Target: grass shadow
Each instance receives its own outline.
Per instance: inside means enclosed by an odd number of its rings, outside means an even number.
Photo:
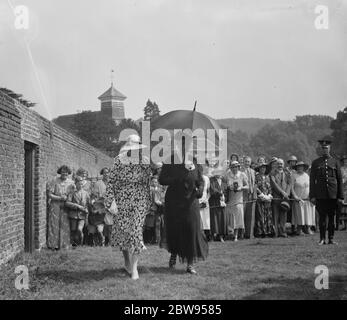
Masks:
[[[259,246],[257,245],[263,246],[267,246],[268,244],[267,242],[259,240],[257,240],[251,243],[247,244],[247,246]]]
[[[181,274],[179,275],[186,273],[186,270],[180,269],[175,269],[177,268],[172,269],[167,267],[150,267],[141,266],[139,267],[139,271],[140,273],[144,273],[163,274],[167,274],[165,275],[174,274]]]
[[[39,282],[43,281],[52,280],[58,282],[60,281],[68,284],[103,280],[109,278],[116,278],[125,279],[129,277],[128,273],[126,272],[124,268],[117,268],[113,269],[96,270],[76,271],[61,270],[53,271],[41,271],[37,272],[35,277]],[[181,275],[186,273],[186,270],[175,269],[171,269],[167,267],[153,267],[139,266],[138,270],[140,274],[154,274],[175,275],[179,274]]]
[[[262,282],[257,292],[242,298],[244,300],[274,300],[272,299],[281,300],[336,300],[347,299],[347,276],[335,276],[329,277],[329,289],[316,289],[314,284],[315,278],[306,279],[304,278],[300,278],[290,279],[281,277],[279,278],[268,278],[261,281]],[[262,288],[261,286],[266,286]]]
[[[124,268],[116,268],[114,269],[95,270],[75,271],[62,270],[54,271],[41,271],[36,274],[36,279],[40,281],[52,280],[57,281],[61,281],[65,283],[75,283],[95,281],[99,281],[108,278],[113,278],[117,277],[120,278],[124,278],[128,275]]]

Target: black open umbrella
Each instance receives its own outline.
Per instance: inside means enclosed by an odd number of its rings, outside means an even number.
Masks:
[[[161,116],[154,120],[151,124],[151,130],[160,129],[164,129],[168,130],[172,134],[175,129],[190,129],[193,131],[197,129],[202,129],[205,134],[204,140],[206,148],[210,150],[216,148],[216,144],[218,144],[219,138],[218,134],[221,127],[216,121],[207,115],[196,111],[194,106],[194,110],[177,110],[169,112]],[[207,134],[207,129],[214,129],[215,133],[214,138],[211,140]]]
[[[196,111],[182,110],[176,110],[167,113],[161,116],[154,120],[151,124],[151,128],[156,129],[161,128],[169,130],[180,129],[190,129],[193,131],[199,128],[205,131],[208,129],[214,129],[216,130],[221,129],[220,125],[212,118],[202,113]]]

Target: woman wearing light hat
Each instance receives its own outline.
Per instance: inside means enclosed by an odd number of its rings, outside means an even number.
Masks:
[[[143,241],[143,224],[151,203],[150,192],[150,183],[151,169],[149,159],[142,155],[140,150],[146,147],[140,141],[140,136],[133,134],[128,137],[126,144],[121,149],[119,154],[115,159],[114,165],[111,169],[106,191],[105,202],[106,208],[110,209],[114,200],[119,211],[114,214],[114,224],[112,229],[111,246],[119,246],[124,255],[125,269],[134,281],[139,278],[137,267],[140,252],[145,248]]]
[[[295,226],[297,231],[296,234],[298,235],[302,235],[303,231],[308,234],[313,234],[310,227],[315,225],[315,207],[309,200],[309,191],[310,181],[309,176],[306,172],[309,166],[305,163],[299,160],[293,168],[295,170],[292,174],[292,188],[291,192],[295,201],[293,201],[292,210],[293,210],[292,215],[291,223]]]
[[[291,173],[294,172],[295,168],[295,164],[296,165],[298,161],[296,156],[295,155],[291,155],[288,159],[287,161],[288,167],[287,166],[286,170]]]
[[[230,165],[230,169],[226,176],[228,191],[226,211],[228,223],[228,230],[234,230],[234,241],[238,241],[238,232],[244,229],[244,216],[243,193],[244,190],[248,190],[248,186],[247,177],[244,173],[240,171],[240,163],[237,161],[232,161]]]
[[[268,165],[269,167],[268,172],[269,170],[269,174],[274,173],[276,171],[277,167],[277,162],[278,158],[276,157],[272,157]]]

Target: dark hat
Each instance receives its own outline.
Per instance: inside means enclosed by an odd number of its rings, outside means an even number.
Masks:
[[[293,155],[292,155],[288,158],[287,163],[289,163],[291,161],[297,161],[297,157]]]
[[[260,164],[259,164],[256,166],[254,170],[258,172],[259,172],[260,168],[262,167],[266,167],[268,169],[269,168],[269,164],[267,163],[262,163]]]
[[[59,167],[57,171],[58,174],[61,174],[63,171],[69,174],[73,173],[72,172],[70,168],[66,165],[63,165]]]
[[[88,175],[88,171],[85,169],[81,167],[76,171],[76,175],[79,176],[81,176]]]
[[[239,159],[239,158],[238,154],[234,153],[230,155],[230,159],[234,156],[238,159],[236,161],[240,160]]]
[[[322,145],[329,145],[331,144],[333,140],[332,136],[328,135],[325,135],[325,136],[318,140],[318,142]]]
[[[287,211],[290,210],[290,206],[288,202],[286,201],[282,201],[280,204],[280,206],[282,209]]]
[[[299,163],[298,161],[294,167],[295,171],[296,170],[298,166],[303,166],[305,171],[308,170],[309,167],[310,166],[302,161],[299,161]]]

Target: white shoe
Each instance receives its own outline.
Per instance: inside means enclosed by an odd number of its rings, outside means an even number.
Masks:
[[[131,276],[132,280],[136,280],[139,279],[139,275],[137,270],[131,274]]]
[[[141,243],[143,250],[147,250],[147,248],[142,240]]]

